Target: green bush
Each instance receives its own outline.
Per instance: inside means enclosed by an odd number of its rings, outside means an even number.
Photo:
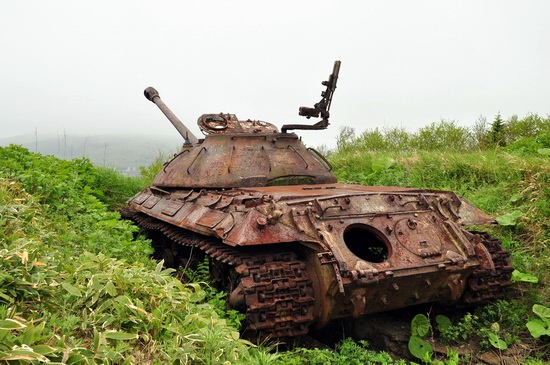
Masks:
[[[403,360],[393,360],[390,355],[384,352],[377,352],[370,349],[366,341],[362,341],[356,342],[351,339],[346,339],[337,345],[335,350],[323,349],[298,349],[293,353],[282,353],[275,363],[283,365],[359,365],[367,364],[378,365],[404,365],[407,363]]]
[[[485,118],[481,116],[471,127],[461,127],[454,121],[443,120],[433,123],[414,132],[407,132],[404,128],[400,127],[366,130],[356,137],[356,131],[350,127],[341,127],[337,140],[337,153],[345,153],[353,151],[362,153],[366,151],[386,152],[437,151],[442,153],[453,152],[470,152],[474,150],[489,150],[505,146],[511,150],[522,150],[527,153],[536,154],[542,149],[549,148],[550,122],[550,116],[545,118],[534,114],[520,119],[516,116],[512,116],[508,120],[504,120],[498,115],[490,127]]]
[[[105,170],[99,170],[85,160],[65,161],[33,154],[19,147],[0,148],[3,161],[0,178],[0,361],[22,362],[95,363],[162,363],[187,362],[214,364],[226,361],[249,363],[249,344],[239,338],[237,317],[227,320],[220,316],[219,302],[207,303],[208,286],[204,284],[182,284],[159,264],[148,259],[151,251],[149,242],[142,238],[134,239],[137,228],[108,208],[98,197],[119,183],[113,174],[112,181],[99,181],[96,177],[105,177]]]

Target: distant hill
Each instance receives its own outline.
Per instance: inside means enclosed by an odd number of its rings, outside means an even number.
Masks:
[[[139,175],[139,167],[149,165],[161,154],[169,158],[180,149],[183,142],[182,138],[177,135],[172,137],[153,135],[108,135],[90,136],[68,135],[38,135],[29,134],[11,137],[0,138],[0,146],[7,146],[11,144],[21,145],[31,151],[46,155],[52,155],[62,159],[89,158],[95,165],[114,168],[127,175]]]

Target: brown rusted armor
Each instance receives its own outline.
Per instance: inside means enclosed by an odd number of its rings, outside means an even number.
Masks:
[[[290,129],[311,129],[300,125],[285,125],[282,134],[273,124],[251,120],[239,121],[233,114],[205,114],[198,119],[198,126],[206,134],[204,139],[198,139],[185,127],[179,129],[186,141],[180,153],[165,165],[152,185],[129,200],[122,214],[150,232],[158,257],[164,259],[167,266],[189,265],[195,257],[209,256],[212,276],[228,294],[228,305],[246,314],[245,328],[261,338],[294,336],[307,333],[309,327],[321,328],[334,319],[353,317],[430,302],[476,304],[504,296],[512,271],[508,254],[499,241],[481,232],[469,232],[466,227],[495,222],[492,218],[452,192],[400,187],[379,187],[337,183],[329,163],[315,150],[304,146],[296,134],[286,132]],[[327,99],[315,105],[326,111],[318,113],[327,121],[317,130],[328,126]],[[154,89],[148,88],[145,95],[158,105],[160,98]],[[334,91],[340,62],[335,76],[322,84]],[[306,108],[308,116],[316,116],[314,108]]]

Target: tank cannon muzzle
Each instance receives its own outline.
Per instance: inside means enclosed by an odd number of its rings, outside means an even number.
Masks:
[[[187,145],[189,143],[194,144],[198,143],[198,139],[179,119],[168,107],[161,99],[158,92],[155,88],[151,87],[147,87],[144,91],[145,97],[152,102],[157,105],[157,106],[169,120],[183,137]]]
[[[154,102],[154,97],[158,97],[160,98],[158,91],[154,88],[152,87],[148,87],[144,90],[144,94],[147,99],[152,102]]]

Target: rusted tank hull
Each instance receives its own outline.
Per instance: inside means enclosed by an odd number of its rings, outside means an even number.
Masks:
[[[232,276],[225,289],[231,291],[230,304],[245,311],[249,328],[266,336],[284,337],[306,333],[310,326],[322,327],[334,319],[359,316],[429,302],[449,303],[462,301],[474,303],[502,297],[509,283],[511,268],[507,253],[498,242],[483,234],[467,232],[464,226],[495,222],[491,218],[452,192],[392,187],[369,187],[357,185],[326,184],[277,187],[246,188],[223,190],[146,189],[131,200],[124,214],[146,228],[160,230],[170,239],[184,246],[197,247],[219,263],[221,275]]]

